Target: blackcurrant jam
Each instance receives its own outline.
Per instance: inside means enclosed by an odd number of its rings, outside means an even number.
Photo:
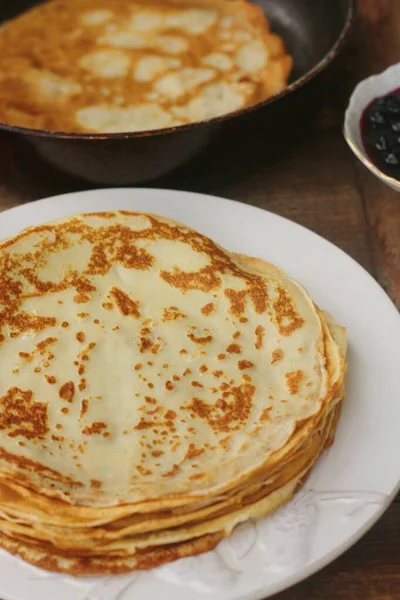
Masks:
[[[389,176],[394,178],[400,181],[400,87],[386,95],[376,98],[368,105],[363,114],[361,120],[361,130],[364,147],[372,162],[382,171]]]

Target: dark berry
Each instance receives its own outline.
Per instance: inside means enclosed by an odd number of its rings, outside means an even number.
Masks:
[[[398,157],[393,153],[387,153],[384,155],[384,159],[387,164],[392,165],[398,165],[399,163]]]
[[[387,150],[388,148],[388,139],[383,136],[381,136],[376,143],[375,146],[378,150]]]
[[[370,115],[370,121],[374,124],[379,125],[383,125],[387,122],[386,121],[382,113],[383,112],[376,111]]]
[[[400,122],[398,121],[394,123],[392,123],[392,127],[393,131],[398,132],[400,132]]]

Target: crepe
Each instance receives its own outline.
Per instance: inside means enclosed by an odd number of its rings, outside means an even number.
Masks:
[[[155,215],[118,211],[75,216],[25,231],[0,246],[0,545],[36,564],[71,573],[111,573],[152,566],[213,547],[240,522],[267,515],[294,493],[324,448],[332,444],[343,398],[346,343],[345,330],[316,306],[304,289],[281,271],[263,261],[229,253],[203,235],[180,224]]]
[[[104,133],[153,130],[200,121],[238,110],[282,91],[286,85],[293,64],[281,38],[270,31],[268,21],[261,8],[243,0],[173,0],[163,1],[128,0],[51,0],[6,23],[0,32],[0,120],[11,125],[56,131],[90,133]]]

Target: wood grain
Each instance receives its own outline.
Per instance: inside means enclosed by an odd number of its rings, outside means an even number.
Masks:
[[[344,111],[350,94],[357,81],[400,60],[400,0],[359,0],[359,14],[351,42],[324,81],[325,96],[322,108],[313,124],[300,133],[288,133],[280,146],[269,147],[268,142],[253,131],[243,131],[240,140],[225,138],[216,141],[206,152],[190,165],[157,183],[159,187],[199,191],[228,197],[270,210],[302,224],[338,245],[375,276],[400,309],[400,196],[383,184],[360,165],[346,145],[341,132]],[[328,567],[301,584],[277,596],[278,600],[400,600],[400,496],[378,524],[352,549]],[[56,171],[35,157],[27,145],[4,134],[0,139],[0,211],[34,199],[89,187]]]

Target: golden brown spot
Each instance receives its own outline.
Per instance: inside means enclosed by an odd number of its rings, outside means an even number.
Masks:
[[[81,391],[85,390],[87,386],[87,382],[86,379],[82,378],[80,381],[79,386],[78,384],[78,389]]]
[[[227,352],[233,354],[240,354],[242,350],[241,346],[238,344],[230,344],[226,349]]]
[[[215,312],[216,307],[214,303],[209,303],[207,304],[201,308],[201,313],[206,316],[208,316],[214,312]]]
[[[175,382],[179,382],[181,378],[177,375],[175,373],[172,377],[173,381]]]
[[[81,318],[85,318],[89,316],[89,313],[85,312],[79,312],[77,316]]]
[[[160,450],[156,450],[151,452],[152,456],[157,458],[160,457],[165,454],[165,452]]]
[[[14,316],[10,316],[7,321],[11,327],[17,328],[19,333],[23,333],[29,331],[38,332],[44,329],[55,326],[58,323],[54,317],[42,317],[30,315],[26,313],[21,313]],[[11,337],[14,337],[11,333]]]
[[[95,479],[91,479],[90,484],[91,488],[96,489],[98,489],[102,487],[102,482],[100,481]]]
[[[141,475],[143,476],[147,476],[152,474],[152,471],[147,469],[146,469],[140,465],[139,464],[136,468]]]
[[[304,325],[304,320],[296,310],[295,304],[285,289],[279,286],[276,291],[276,297],[273,303],[275,313],[275,317],[278,328],[281,335],[288,336]]]
[[[212,427],[215,432],[227,432],[238,429],[246,420],[250,414],[252,409],[255,390],[255,386],[247,383],[238,386],[232,386],[227,394],[226,399],[218,399],[215,404],[210,404],[198,398],[192,398],[188,410],[192,413],[192,417],[196,415],[208,423]]]
[[[134,370],[137,371],[142,369],[143,368],[143,364],[139,363],[138,363],[134,366]]]
[[[230,310],[233,315],[238,316],[245,312],[246,306],[247,290],[242,290],[226,289],[224,292],[226,297],[230,300]]]
[[[71,381],[67,382],[60,388],[59,393],[60,398],[70,403],[73,401],[75,392],[75,387],[74,382]]]
[[[178,309],[178,307],[172,306],[171,307],[165,308],[163,311],[162,321],[165,322],[173,321],[186,318],[187,316]]]
[[[47,404],[33,401],[34,396],[32,390],[22,390],[14,386],[8,390],[4,396],[0,397],[0,430],[6,430],[9,437],[23,436],[28,439],[41,438],[49,431],[47,424]]]
[[[149,351],[153,354],[157,354],[159,349],[161,345],[161,338],[157,338],[157,340],[154,340],[151,330],[147,327],[143,327],[139,332],[139,349],[142,354]]]
[[[85,366],[83,365],[79,365],[78,369],[78,373],[79,375],[83,375],[85,372]]]
[[[272,407],[268,407],[263,410],[259,418],[259,420],[263,422],[270,421],[271,419],[269,414],[272,409]]]
[[[35,345],[40,354],[43,355],[45,352],[48,346],[57,342],[57,338],[51,337],[49,337]]]
[[[136,319],[140,318],[139,303],[131,299],[128,294],[116,287],[113,287],[110,292],[110,294],[116,303],[119,310],[124,316],[132,317]]]
[[[165,418],[169,420],[174,419],[178,416],[177,415],[173,410],[168,410],[165,415]]]
[[[240,331],[236,331],[233,335],[234,336],[232,336],[234,340],[236,340],[240,338],[241,336],[241,335]]]
[[[255,335],[256,339],[255,344],[255,348],[259,350],[260,349],[262,348],[265,335],[265,329],[262,325],[258,325],[255,330]]]
[[[223,375],[224,374],[222,370],[216,370],[211,373],[217,378],[221,378]]]
[[[63,428],[62,424],[57,423],[55,426],[55,427],[57,430],[61,430]]]
[[[192,371],[188,368],[187,367],[183,373],[183,376],[186,376],[192,374]]]
[[[273,365],[281,361],[284,357],[284,351],[283,353],[282,349],[278,348],[272,352],[272,356],[270,364]]]
[[[286,373],[285,375],[286,379],[286,383],[288,388],[291,395],[298,393],[301,383],[305,378],[304,374],[300,369],[295,371]]]
[[[200,382],[196,381],[192,381],[191,384],[192,387],[197,388],[204,388],[204,387]]]
[[[238,366],[239,370],[241,370],[250,369],[254,367],[254,364],[251,362],[247,360],[239,360],[238,362]]]
[[[227,436],[219,441],[219,445],[223,447],[226,451],[227,450],[229,449],[229,445],[230,437],[232,436]]]
[[[189,480],[197,480],[201,479],[205,477],[205,474],[203,473],[199,473],[197,474],[196,474],[189,476]]]
[[[299,347],[298,350],[299,353],[302,353],[304,351],[304,347]]]
[[[256,313],[261,314],[266,311],[268,298],[266,285],[264,280],[260,277],[247,274],[244,278],[247,284],[246,289],[238,290],[228,288],[224,292],[230,303],[230,311],[234,316],[239,317],[245,313],[246,309],[247,299],[250,298],[253,304]]]
[[[184,293],[190,290],[199,290],[207,293],[220,286],[221,280],[217,276],[214,269],[210,266],[206,266],[195,272],[185,272],[175,266],[172,272],[162,271],[160,272],[160,276],[171,286],[179,289]]]
[[[81,331],[76,334],[76,339],[81,343],[83,343],[85,340],[85,336],[84,332]]]
[[[147,421],[143,418],[141,418],[139,422],[134,428],[136,430],[142,430],[152,428],[154,424],[152,421]]]
[[[82,430],[82,434],[87,435],[98,435],[104,432],[102,431],[107,427],[106,423],[102,422],[93,422],[93,423],[89,425],[84,427]]]
[[[33,353],[19,352],[19,356],[20,358],[25,360],[29,362],[31,362],[32,361],[34,357]]]
[[[154,389],[154,384],[150,382],[147,384],[147,385],[149,389]]]
[[[87,399],[83,399],[81,403],[80,416],[81,417],[82,417],[88,412],[89,406],[89,402]]]
[[[56,384],[57,380],[55,376],[53,376],[45,375],[45,378],[50,385],[52,385]]]
[[[93,322],[95,324],[99,324],[100,323],[99,319],[94,319]]]
[[[214,338],[210,335],[204,336],[200,336],[198,337],[196,336],[191,332],[187,334],[188,338],[195,343],[198,344],[204,345],[210,343],[213,339]]]
[[[175,463],[170,471],[163,474],[162,473],[162,477],[169,477],[175,475],[180,469],[179,465],[176,465]]]
[[[61,408],[61,413],[66,414],[70,413],[69,412],[69,409],[65,407]]]
[[[185,460],[190,460],[199,456],[203,454],[204,453],[204,449],[196,448],[195,444],[191,442],[185,456]]]
[[[174,386],[172,382],[168,380],[168,381],[165,382],[165,388],[170,391],[172,391],[174,388]]]
[[[218,359],[219,360],[225,360],[226,358],[226,354],[222,353],[220,353],[220,355],[219,353],[217,357]]]
[[[207,365],[203,364],[201,366],[200,364],[199,370],[201,373],[205,373],[209,370],[208,369]]]
[[[108,311],[113,311],[113,304],[110,302],[103,302],[102,305],[103,308]]]
[[[112,435],[108,432],[106,432],[102,434],[103,436],[103,438],[107,438],[111,436]]]
[[[69,326],[69,323],[65,321],[61,323],[61,327],[66,328],[70,327]]]
[[[77,304],[83,304],[87,303],[91,301],[91,297],[87,294],[83,293],[78,293],[73,297],[73,301]]]

